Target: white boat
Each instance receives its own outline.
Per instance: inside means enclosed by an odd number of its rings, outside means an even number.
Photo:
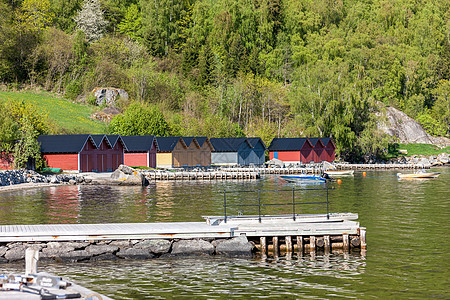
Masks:
[[[436,178],[441,174],[438,172],[431,172],[419,171],[415,173],[406,173],[408,174],[397,173],[397,177],[400,179],[417,179],[432,178]]]
[[[323,172],[327,174],[330,176],[349,176],[354,174],[354,170],[328,170],[326,171]]]

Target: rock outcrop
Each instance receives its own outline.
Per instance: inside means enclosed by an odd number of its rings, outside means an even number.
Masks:
[[[398,138],[400,143],[418,143],[433,144],[431,136],[422,128],[420,124],[408,116],[404,113],[392,107],[388,106],[385,109],[384,117],[385,116],[387,121],[383,124],[379,124],[379,128],[389,135],[393,136]]]
[[[111,178],[113,182],[119,185],[140,185],[144,186],[148,185],[148,181],[144,175],[140,172],[128,166],[124,165],[121,165],[112,173]]]
[[[450,139],[443,137],[432,137],[424,130],[420,124],[401,111],[389,106],[387,106],[384,113],[380,114],[385,118],[386,121],[378,124],[378,128],[387,134],[394,137],[398,138],[400,143],[419,143],[439,145],[445,147],[450,145]],[[380,106],[384,104],[380,104]]]
[[[111,87],[97,87],[93,89],[92,93],[95,95],[96,99],[96,104],[100,106],[101,105],[106,104],[104,105],[115,107],[117,101],[119,97],[124,99],[128,99],[128,94],[125,90]]]

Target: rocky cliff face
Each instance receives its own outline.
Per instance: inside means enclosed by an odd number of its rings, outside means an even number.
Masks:
[[[446,138],[438,138],[430,136],[421,126],[418,122],[408,116],[404,113],[392,107],[388,106],[382,114],[385,119],[385,122],[383,122],[378,125],[381,130],[386,133],[390,135],[398,138],[400,143],[416,143],[433,144],[437,145],[446,146],[450,145],[450,140]]]

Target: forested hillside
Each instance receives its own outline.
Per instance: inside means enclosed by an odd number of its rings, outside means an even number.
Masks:
[[[260,0],[157,0],[85,0],[0,0],[0,81],[9,88],[36,86],[63,94],[72,100],[89,99],[89,92],[96,86],[112,86],[124,89],[130,94],[130,100],[119,102],[124,113],[130,105],[129,117],[146,119],[145,115],[158,116],[157,124],[162,124],[159,133],[177,135],[206,135],[210,137],[237,136],[261,136],[267,144],[273,137],[314,136],[334,137],[343,159],[355,159],[367,154],[381,155],[390,140],[377,130],[375,113],[385,105],[397,107],[419,122],[432,135],[450,136],[450,0]],[[122,132],[127,119],[125,114],[112,122],[109,132]],[[154,133],[150,127],[144,132],[141,127],[140,133]],[[134,132],[135,128],[128,126],[126,132]],[[152,120],[138,124],[156,124]]]

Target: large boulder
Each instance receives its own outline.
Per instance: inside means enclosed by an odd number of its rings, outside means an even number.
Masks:
[[[92,92],[96,98],[96,104],[100,106],[100,105],[104,105],[111,106],[115,107],[118,99],[121,98],[127,100],[129,96],[128,95],[128,94],[125,90],[117,88],[111,87],[95,87]]]
[[[216,253],[219,254],[229,256],[242,256],[251,257],[254,245],[248,241],[246,236],[242,235],[226,240],[220,240],[216,241]]]
[[[147,249],[141,249],[129,248],[125,248],[127,249],[122,249],[118,252],[116,254],[118,257],[128,259],[147,259],[152,258],[155,256]]]
[[[144,175],[144,174],[125,165],[121,165],[112,173],[111,178],[113,182],[118,184],[119,185],[141,185],[143,186],[148,185],[148,181]]]
[[[181,240],[173,243],[172,250],[171,254],[176,255],[210,255],[214,254],[215,247],[210,243],[204,240],[198,239],[193,240]]]
[[[135,245],[134,244],[134,248],[139,249],[148,249],[151,253],[158,254],[163,254],[168,253],[170,249],[172,244],[169,240],[156,239],[154,240],[145,240],[140,242]]]

